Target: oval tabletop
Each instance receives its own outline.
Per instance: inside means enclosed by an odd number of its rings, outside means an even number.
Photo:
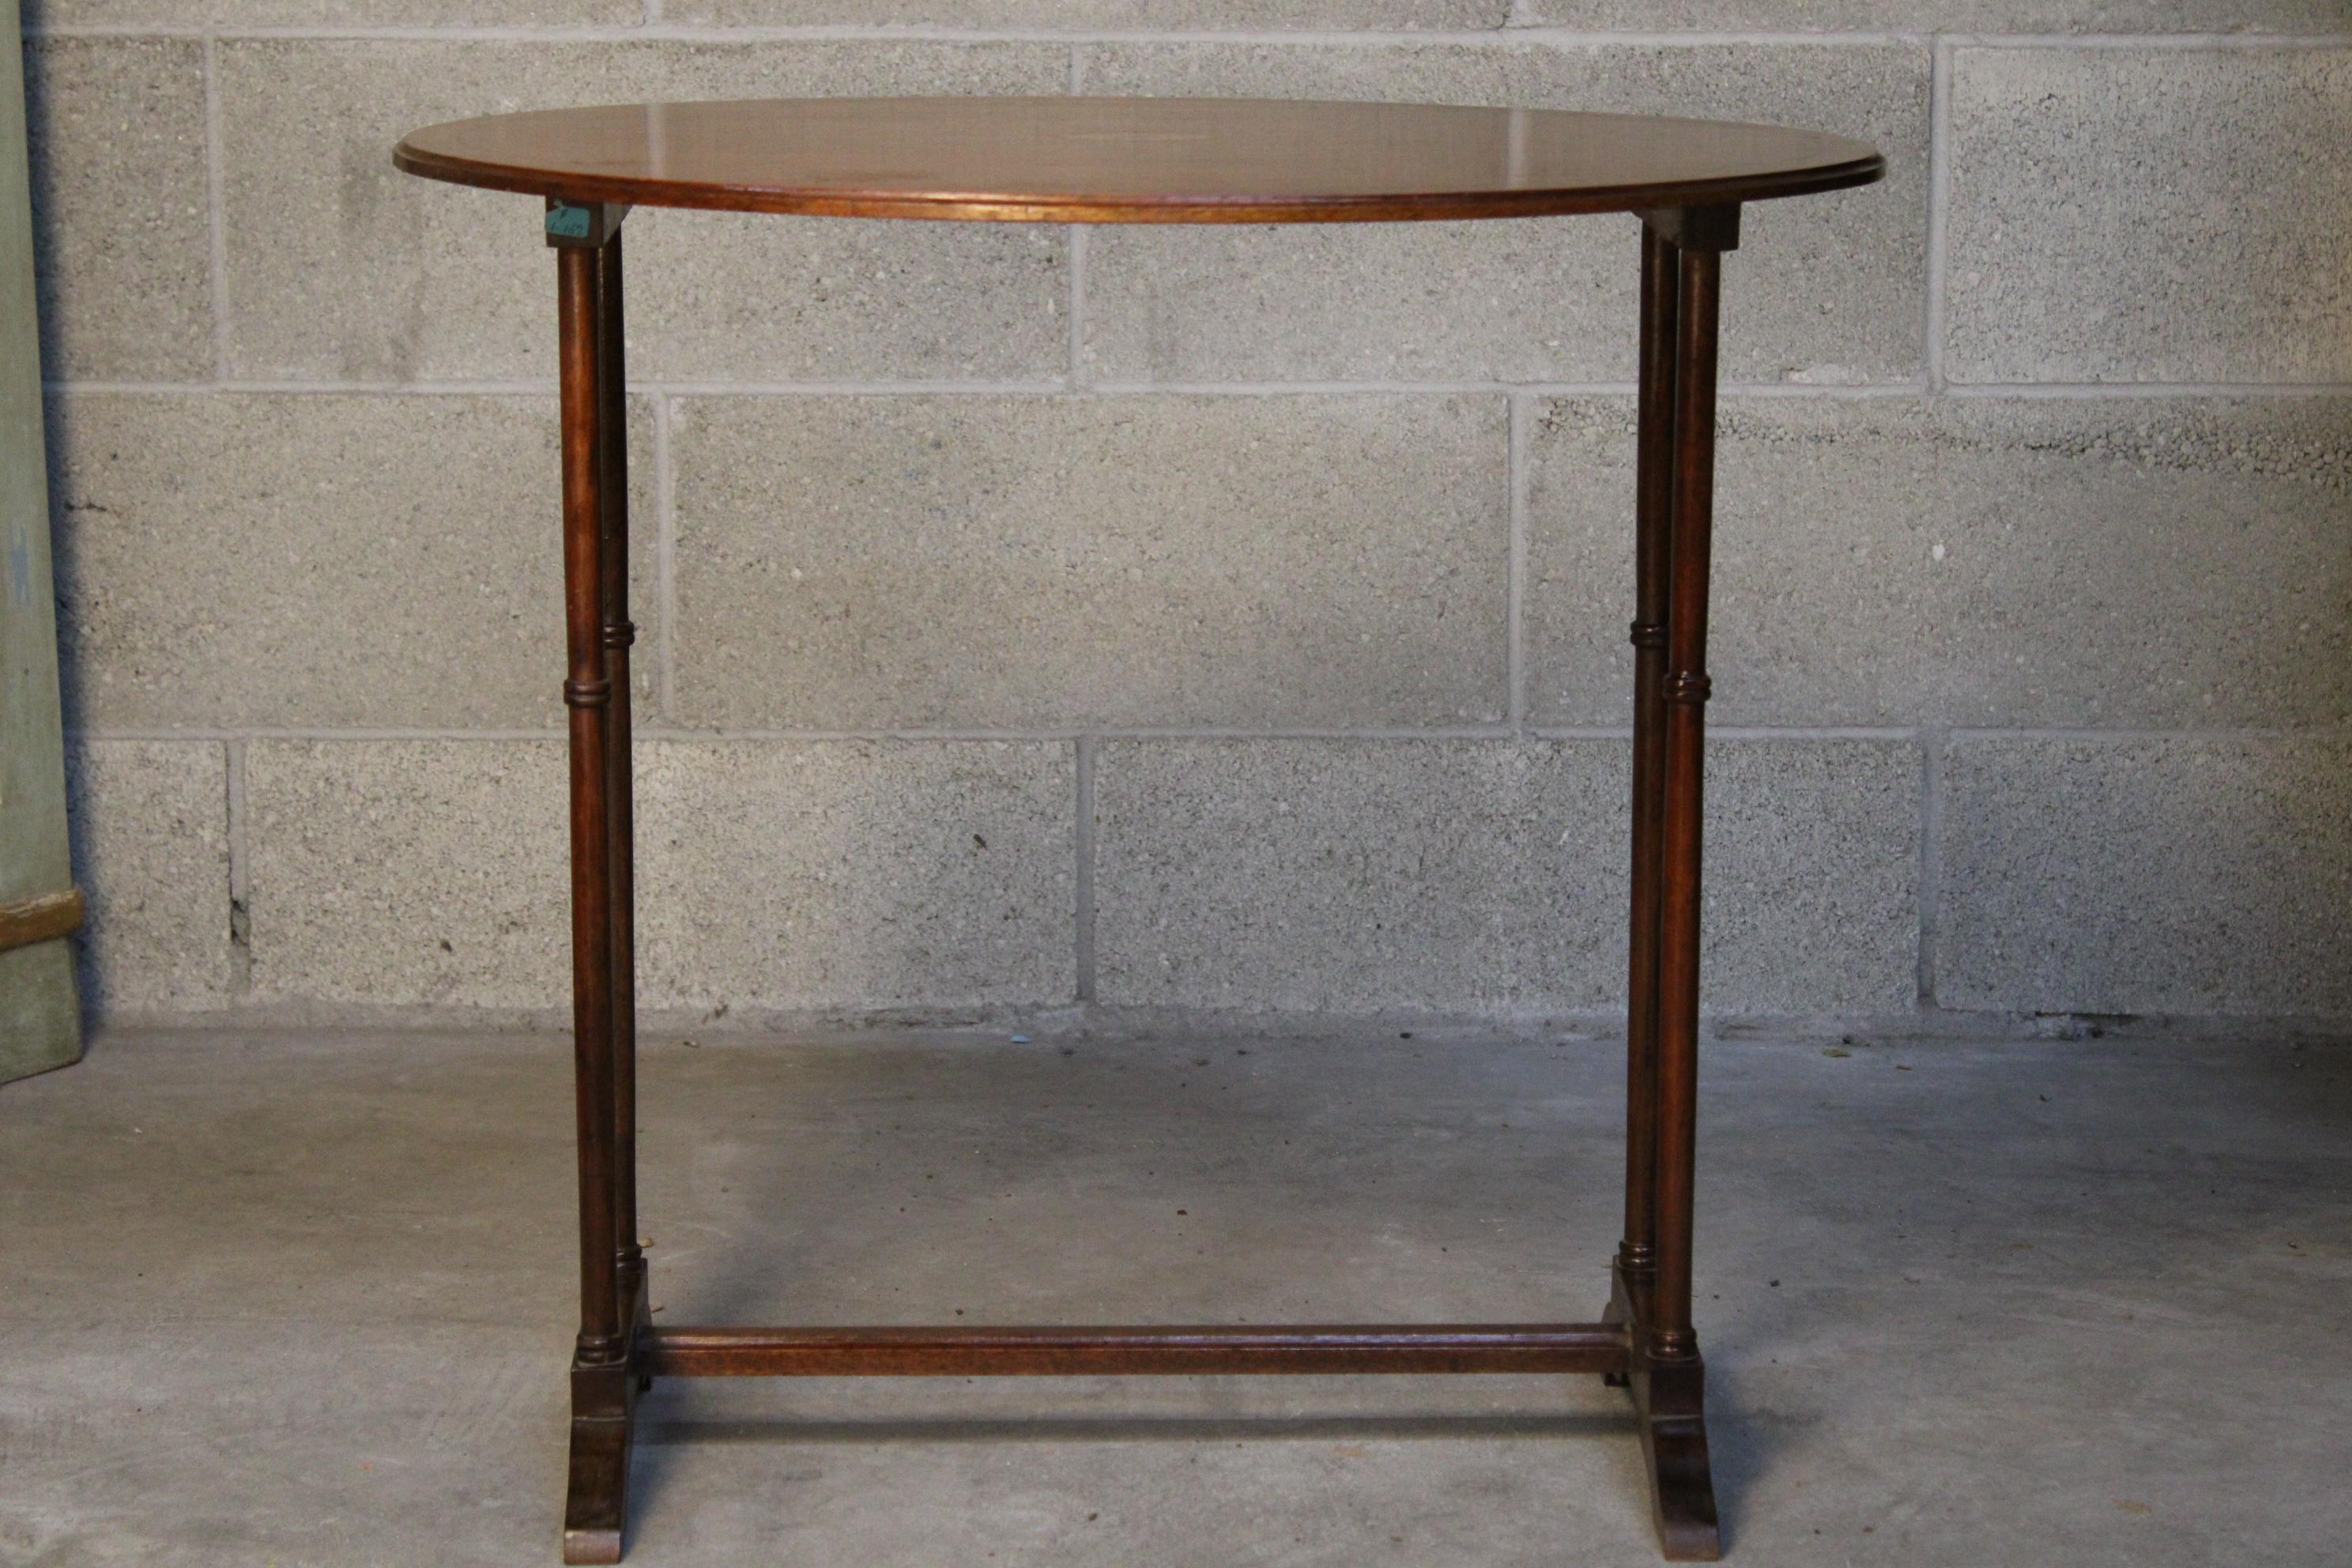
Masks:
[[[1698,206],[1774,198],[1868,184],[1883,174],[1884,158],[1866,143],[1819,132],[1729,122],[1589,112],[1363,102],[1286,102],[1239,100],[935,97],[715,101],[579,108],[499,115],[438,124],[406,136],[394,152],[398,168],[427,178],[576,201],[848,216],[1058,222],[1266,223],[1478,218]]]

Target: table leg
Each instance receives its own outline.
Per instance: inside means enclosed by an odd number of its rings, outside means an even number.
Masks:
[[[1616,1266],[1618,1302],[1613,1300],[1608,1320],[1632,1322],[1646,1317],[1654,1276],[1660,836],[1664,760],[1665,642],[1679,254],[1672,242],[1646,224],[1642,228],[1636,503],[1634,656],[1627,1060],[1627,1115],[1624,1221]]]
[[[602,247],[597,283],[602,627],[604,675],[610,692],[604,750],[610,879],[610,997],[614,1114],[614,1164],[616,1289],[625,1332],[645,1328],[648,1311],[644,1256],[639,1239],[635,1184],[636,1107],[634,896],[634,797],[631,652],[636,630],[628,615],[629,550],[626,400],[621,231],[614,229]]]
[[[610,735],[614,688],[608,674],[606,533],[615,519],[604,498],[619,433],[608,412],[604,293],[610,250],[600,243],[559,247],[559,366],[568,680],[574,1034],[580,1208],[582,1319],[572,1372],[572,1421],[563,1548],[567,1563],[617,1563],[622,1550],[634,1383],[630,1325],[619,1289],[620,1240],[617,1220],[614,973],[615,923]]]
[[[1633,921],[1629,1009],[1629,1159],[1626,1243],[1621,1247],[1611,1317],[1632,1326],[1630,1375],[1664,1555],[1672,1560],[1714,1560],[1721,1552],[1704,1415],[1704,1370],[1692,1321],[1692,1258],[1696,1140],[1704,708],[1709,691],[1705,658],[1717,388],[1717,298],[1721,253],[1737,246],[1737,207],[1646,213],[1637,537],[1636,678]]]

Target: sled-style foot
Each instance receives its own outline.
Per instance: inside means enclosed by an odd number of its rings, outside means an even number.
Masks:
[[[628,1416],[618,1419],[575,1417],[572,1425],[568,1489],[562,1540],[562,1560],[570,1564],[610,1564],[621,1563],[625,1541],[627,1474],[631,1435]],[[624,1377],[625,1387],[635,1381]]]
[[[1640,1436],[1652,1486],[1654,1521],[1664,1559],[1678,1562],[1710,1562],[1720,1558],[1721,1547],[1703,1408],[1703,1364],[1696,1358],[1684,1363],[1637,1364],[1629,1379],[1640,1423]]]
[[[1670,1562],[1709,1562],[1720,1559],[1721,1546],[1704,1415],[1704,1364],[1697,1356],[1669,1363],[1651,1362],[1645,1353],[1648,1336],[1642,1311],[1648,1284],[1620,1267],[1613,1271],[1613,1292],[1603,1321],[1629,1325],[1631,1368],[1626,1375],[1607,1380],[1629,1387],[1636,1408],[1641,1443],[1651,1484],[1654,1519],[1664,1557]]]
[[[574,1365],[571,1372],[572,1405],[568,1481],[562,1539],[562,1560],[571,1564],[609,1564],[621,1563],[625,1543],[627,1485],[635,1407],[639,1393],[651,1387],[652,1376],[643,1351],[650,1337],[648,1296],[641,1268],[625,1284],[629,1301],[623,1321],[628,1325],[623,1360],[614,1364]]]

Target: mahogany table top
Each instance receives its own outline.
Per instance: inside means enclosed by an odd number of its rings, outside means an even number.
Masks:
[[[870,217],[1082,223],[1275,223],[1457,219],[1712,206],[1867,184],[1884,174],[1884,158],[1866,143],[1811,131],[1664,117],[1418,104],[1178,99],[928,97],[714,101],[564,109],[456,121],[414,132],[398,145],[396,165],[424,177],[578,202]]]

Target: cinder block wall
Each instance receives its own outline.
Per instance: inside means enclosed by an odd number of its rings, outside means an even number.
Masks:
[[[2352,20],[2326,0],[35,0],[32,55],[60,570],[95,975],[119,1013],[561,1008],[564,998],[551,267],[529,203],[396,176],[390,144],[428,121],[576,101],[778,94],[1092,92],[1395,98],[1696,113],[1793,122],[1867,137],[1889,156],[1883,186],[1759,209],[1728,268],[1706,998],[1727,1014],[2352,1014]],[[1630,219],[1275,230],[940,226],[641,212],[630,223],[646,1002],[661,1010],[946,1014],[1070,1006],[1543,1016],[1622,1005],[1635,227]]]

